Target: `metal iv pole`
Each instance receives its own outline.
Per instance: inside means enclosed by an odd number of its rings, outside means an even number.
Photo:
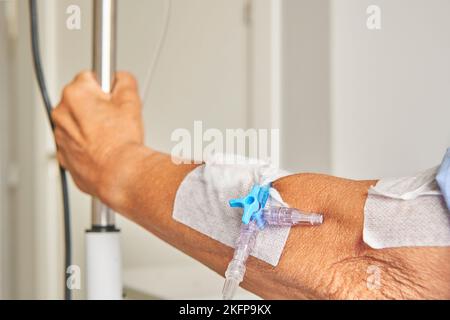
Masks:
[[[122,276],[120,242],[120,232],[115,225],[115,213],[98,199],[92,198],[92,228],[86,231],[86,277],[87,299],[91,300],[108,299],[122,299]],[[117,0],[93,0],[94,10],[93,69],[103,91],[109,93],[113,89],[116,59],[116,35],[117,13]]]

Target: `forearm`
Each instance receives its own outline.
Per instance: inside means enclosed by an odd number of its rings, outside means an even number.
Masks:
[[[428,265],[439,266],[445,259],[446,249],[395,249],[378,251],[370,249],[362,242],[363,210],[368,188],[374,181],[359,182],[320,175],[293,175],[275,182],[274,186],[289,204],[307,212],[324,212],[326,222],[319,228],[292,229],[280,262],[276,268],[250,256],[243,286],[265,298],[423,298],[431,295],[415,270],[422,270],[424,279],[428,279],[423,262],[415,263],[415,259],[426,259]],[[232,249],[172,219],[172,210],[177,189],[184,177],[197,166],[193,165],[174,165],[169,156],[141,147],[131,147],[114,158],[105,174],[104,190],[100,192],[102,199],[116,210],[154,234],[222,275],[232,256]],[[371,265],[378,267],[382,273],[382,286],[378,291],[367,288],[368,269]],[[440,281],[449,280],[448,275],[436,266],[434,278]],[[433,297],[445,297],[445,285],[442,290],[434,291]]]
[[[275,268],[250,256],[243,286],[265,298],[450,298],[450,250],[446,248],[411,248],[380,250],[371,250],[362,242],[364,205],[369,187],[374,181],[361,182],[320,175],[302,174],[287,177],[275,182],[274,186],[291,206],[310,212],[322,212],[326,218],[324,224],[317,228],[292,228],[279,263]],[[84,72],[77,75],[72,83],[65,87],[60,104],[52,111],[59,164],[70,171],[76,185],[83,191],[98,197],[114,209],[169,243],[222,274],[232,255],[232,249],[173,220],[172,211],[177,190],[184,177],[194,169],[195,165],[175,165],[168,155],[155,152],[143,146],[144,135],[140,101],[136,80],[130,74],[121,72],[116,74],[114,90],[111,94],[104,94],[91,72]],[[380,270],[380,288],[370,289],[367,285],[370,270]]]
[[[172,217],[173,205],[178,187],[186,175],[194,169],[196,165],[174,165],[169,156],[141,147],[131,147],[130,150],[124,151],[120,159],[116,158],[106,172],[105,190],[101,192],[103,201],[122,214],[140,225],[155,235],[219,273],[223,275],[227,266],[233,255],[233,249],[176,221]],[[296,259],[295,250],[290,250],[289,254],[283,258],[279,266],[275,268],[257,259],[250,257],[247,266],[247,271],[243,286],[265,298],[317,298],[318,296],[304,288],[300,291],[295,281],[296,273],[292,271],[291,265],[298,264],[289,262]],[[292,233],[287,246],[292,246],[298,236]],[[287,184],[281,182],[280,187]],[[288,184],[290,179],[285,180]]]
[[[198,232],[176,221],[172,217],[173,205],[178,187],[186,175],[194,169],[197,165],[175,165],[171,160],[170,155],[154,152],[144,147],[132,147],[124,153],[123,151],[119,161],[111,161],[111,166],[106,171],[104,184],[105,188],[100,192],[102,200],[114,209],[143,227],[166,242],[170,244],[219,273],[224,274],[227,264],[232,259],[233,249]],[[248,267],[247,277],[245,283],[252,286],[252,291],[263,296],[270,297],[268,288],[259,279],[263,277],[268,280],[273,279],[273,275],[267,276],[272,268],[268,265],[250,256]]]

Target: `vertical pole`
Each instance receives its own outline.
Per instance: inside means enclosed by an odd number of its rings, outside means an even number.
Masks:
[[[86,232],[86,276],[87,298],[91,300],[104,299],[122,299],[122,293],[121,257],[120,250],[120,232],[115,226],[115,213],[98,199],[92,198],[92,222],[91,229]],[[113,89],[116,57],[116,28],[117,0],[93,0],[94,7],[93,68],[102,90],[109,93]]]
[[[94,21],[93,66],[94,72],[101,87],[104,92],[108,93],[112,91],[114,80],[116,52],[116,0],[94,0]],[[96,199],[92,200],[92,226],[108,227],[115,225],[115,219],[114,214],[111,210]]]

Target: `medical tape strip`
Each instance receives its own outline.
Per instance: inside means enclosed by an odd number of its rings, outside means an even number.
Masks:
[[[396,247],[437,246],[450,246],[450,214],[447,209],[445,203],[435,179],[438,168],[436,167],[425,171],[414,176],[396,179],[382,179],[373,187],[369,191],[364,210],[364,224],[363,239],[370,247],[378,249]]]
[[[188,174],[182,182],[177,192],[174,205],[173,216],[175,220],[188,226],[226,245],[234,248],[240,230],[242,214],[242,209],[229,207],[228,200],[246,196],[254,184],[266,184],[289,174],[262,162],[255,163],[248,160],[242,160],[235,164],[231,164],[224,158],[211,159]],[[270,227],[259,233],[252,255],[274,266],[278,263],[289,233],[290,227]],[[287,206],[275,189],[271,188],[270,195],[266,206]]]

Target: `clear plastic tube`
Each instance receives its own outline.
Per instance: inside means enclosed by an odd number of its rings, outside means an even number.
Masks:
[[[283,226],[306,225],[319,225],[323,223],[323,215],[315,213],[305,213],[294,208],[278,207],[271,207],[262,210],[265,222],[269,225],[278,226]]]
[[[243,280],[246,269],[246,262],[255,245],[259,229],[255,219],[248,224],[242,224],[239,237],[236,244],[232,261],[229,264],[225,274],[226,278],[222,293],[224,301],[232,299],[239,285]],[[270,207],[272,208],[263,209],[262,213],[266,224],[274,226],[316,225],[319,225],[323,223],[323,215],[314,213],[305,213],[293,208],[277,207]]]
[[[232,299],[239,285],[243,280],[246,269],[245,265],[248,257],[253,248],[254,248],[259,229],[255,221],[251,221],[248,225],[242,224],[239,237],[235,249],[233,259],[229,264],[225,274],[226,278],[222,293],[224,301]]]

